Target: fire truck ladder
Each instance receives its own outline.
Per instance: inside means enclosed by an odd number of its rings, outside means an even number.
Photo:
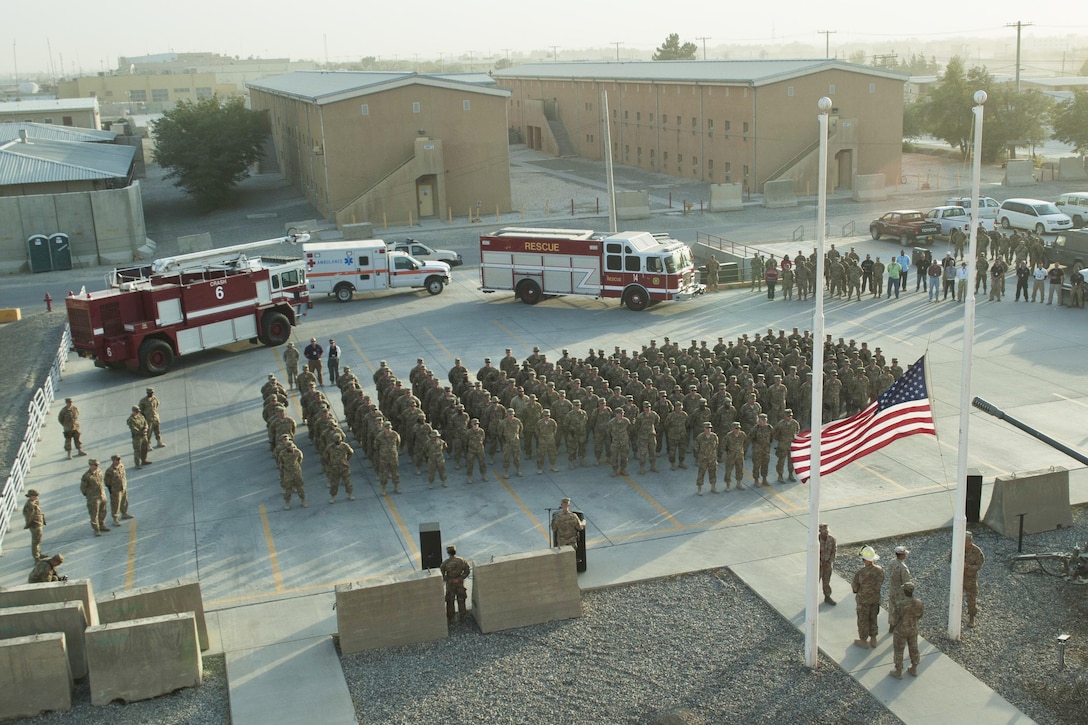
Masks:
[[[179,271],[210,266],[227,266],[239,268],[246,266],[248,259],[246,251],[284,243],[293,244],[304,243],[310,239],[309,233],[293,231],[287,235],[277,238],[241,244],[210,250],[156,259],[150,264],[153,274],[166,274]]]

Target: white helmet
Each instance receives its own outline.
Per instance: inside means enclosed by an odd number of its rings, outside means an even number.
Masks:
[[[871,546],[867,545],[861,549],[860,556],[866,561],[874,562],[880,559],[880,557]]]

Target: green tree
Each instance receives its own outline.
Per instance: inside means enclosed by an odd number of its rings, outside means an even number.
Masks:
[[[494,65],[494,70],[500,70],[512,67],[513,64],[509,58],[504,57],[497,60]]]
[[[938,75],[938,81],[921,102],[922,127],[928,134],[945,141],[951,146],[959,149],[965,158],[970,147],[972,119],[970,111],[974,91],[979,89],[968,85],[968,81],[963,61],[956,55],[950,60],[943,74]]]
[[[850,53],[848,57],[848,62],[860,65],[866,65],[867,55],[864,50],[857,50]]]
[[[1072,98],[1060,102],[1053,107],[1050,118],[1054,139],[1072,145],[1078,154],[1083,155],[1088,154],[1088,92],[1077,90]]]
[[[678,34],[674,33],[668,35],[664,43],[658,47],[652,58],[655,61],[666,60],[694,60],[698,49],[695,43],[686,42],[681,46]]]
[[[176,179],[175,185],[194,197],[203,208],[211,210],[218,207],[236,184],[249,176],[248,168],[262,156],[262,146],[268,134],[266,121],[259,113],[246,109],[243,97],[233,97],[224,101],[215,96],[194,102],[182,101],[154,124],[155,147],[154,158],[159,165],[169,170],[165,178]]]
[[[985,105],[985,117],[983,139],[983,158],[991,161],[998,157],[1003,148],[1008,148],[1009,158],[1016,158],[1015,149],[1019,146],[1034,146],[1045,141],[1049,134],[1046,125],[1052,104],[1051,99],[1039,90],[1031,89],[1018,93],[1010,83],[991,84],[988,100]]]

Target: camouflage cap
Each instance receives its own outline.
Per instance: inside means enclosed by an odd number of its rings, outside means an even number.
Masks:
[[[26,497],[30,498],[40,496],[39,492],[35,489],[30,489],[25,493]]]
[[[95,458],[92,458],[88,460],[88,465],[91,466],[99,466],[99,460]]]

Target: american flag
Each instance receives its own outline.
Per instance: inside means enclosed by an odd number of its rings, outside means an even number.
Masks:
[[[832,473],[852,462],[880,449],[898,439],[917,434],[937,435],[926,380],[924,356],[915,363],[876,400],[859,413],[849,418],[832,422],[823,427],[821,437],[820,476]],[[798,476],[804,481],[809,480],[811,452],[811,430],[805,430],[796,437],[791,447],[791,458]]]

